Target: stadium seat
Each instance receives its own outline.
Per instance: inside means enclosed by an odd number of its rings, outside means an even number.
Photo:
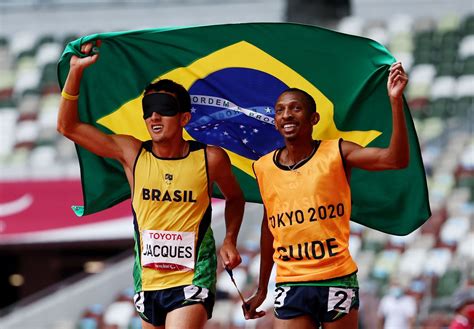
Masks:
[[[416,64],[412,69],[410,73],[410,83],[407,88],[407,94],[408,100],[411,100],[421,98],[428,98],[431,85],[436,75],[436,67],[432,64]]]
[[[460,161],[460,167],[464,170],[469,172],[470,171],[472,172],[474,169],[474,160],[472,156],[474,153],[474,140],[471,139],[470,143],[465,147],[462,153]],[[473,196],[471,193],[471,201]]]
[[[14,137],[16,128],[16,123],[18,116],[18,112],[13,108],[4,108],[0,110],[0,134],[1,138],[0,149],[0,158],[3,159],[13,151],[13,147],[16,141]]]
[[[461,274],[459,269],[454,268],[448,270],[441,276],[436,285],[435,292],[436,297],[451,297],[458,287],[459,287],[461,279]]]
[[[474,14],[471,13],[467,15],[461,24],[461,30],[463,35],[473,35],[474,33]]]
[[[392,235],[389,236],[389,242],[391,247],[401,249],[401,250],[405,249],[405,245],[409,245],[415,240],[416,240],[420,232],[419,230],[416,230],[411,233],[407,235],[402,236]]]
[[[36,120],[38,116],[40,101],[39,95],[32,93],[28,93],[20,99],[17,108],[19,115],[19,120]]]
[[[473,56],[474,56],[474,34],[472,35],[468,35],[462,38],[459,43],[458,53],[460,58],[463,59]]]
[[[105,326],[115,326],[119,328],[126,328],[135,314],[135,307],[131,301],[116,301],[107,307],[104,313],[103,317],[103,321]]]
[[[468,264],[473,264],[474,260],[474,231],[471,230],[468,234],[465,235],[463,239],[459,242],[458,247],[456,252],[456,256],[462,261],[467,263]]]
[[[130,321],[126,329],[142,329],[141,318],[138,316],[133,316]]]
[[[447,221],[443,225],[440,232],[440,239],[442,243],[448,246],[456,246],[465,236],[469,229],[469,218],[465,217],[452,217],[447,219]]]
[[[397,61],[400,61],[403,65],[404,69],[408,72],[410,71],[414,62],[413,54],[411,52],[407,51],[400,51],[396,52],[392,51],[393,56],[395,57]]]
[[[463,74],[474,75],[474,55],[472,55],[470,56],[465,58],[461,60],[460,65],[459,63],[460,68],[459,70],[461,74]]]
[[[72,33],[66,35],[61,38],[61,42],[63,49],[64,49],[67,44],[79,38],[80,36],[76,34]]]
[[[353,16],[349,16],[342,18],[339,22],[337,28],[336,26],[336,30],[342,33],[357,35],[361,36],[363,33],[364,25],[364,21],[362,18]]]
[[[56,133],[55,130],[57,122],[58,109],[58,105],[60,97],[58,94],[51,94],[42,97],[40,103],[40,109],[38,118],[38,122],[41,128],[52,130]]]
[[[434,248],[429,251],[426,260],[424,268],[424,274],[431,276],[435,276],[439,277],[443,276],[446,272],[448,268],[452,258],[452,253],[449,249],[445,248]]]
[[[388,235],[384,233],[375,230],[369,229],[367,229],[363,234],[363,241],[362,250],[372,250],[376,252],[382,250],[385,246],[388,240]]]
[[[46,63],[42,68],[41,73],[40,84],[39,88],[40,88],[42,94],[58,93],[60,92],[59,85],[57,79],[57,63],[55,62],[53,63]]]
[[[457,91],[456,95],[458,98],[465,97],[474,97],[474,74],[467,74],[460,76],[457,81],[456,91]]]
[[[35,45],[37,40],[37,36],[34,33],[20,32],[10,37],[10,42],[9,49],[15,62],[21,57],[25,54],[27,54],[30,56],[34,55],[35,51]]]
[[[32,68],[30,69],[24,69],[17,72],[17,79],[13,89],[14,97],[20,98],[24,96],[27,91],[33,91],[37,92],[39,87],[40,79],[40,72],[38,68]]]
[[[429,117],[424,120],[424,125],[423,129],[420,134],[422,140],[426,142],[433,140],[440,137],[443,132],[444,132],[445,128],[444,122],[438,117]]]
[[[53,146],[44,145],[36,147],[31,151],[30,156],[30,162],[33,168],[37,168],[48,169],[52,167],[56,161],[57,151]]]
[[[412,36],[414,18],[412,16],[404,14],[396,15],[386,22],[387,26],[387,29],[392,40],[403,34],[407,35],[411,40]]]
[[[364,36],[368,38],[376,41],[381,44],[385,46],[388,46],[389,38],[389,36],[386,30],[383,26],[374,26],[365,31]]]
[[[399,250],[392,249],[390,250],[384,250],[379,253],[375,261],[372,272],[372,276],[377,279],[381,280],[386,283],[395,271],[399,263],[400,257],[401,254]]]
[[[29,120],[26,120],[18,122],[17,127],[15,133],[15,139],[16,145],[20,145],[25,143],[28,144],[33,144],[36,142],[39,132],[39,124],[35,121]]]
[[[398,276],[406,277],[407,280],[410,280],[414,278],[419,277],[422,275],[425,262],[428,250],[423,248],[410,248],[405,251],[401,256],[400,261],[398,268]]]
[[[362,250],[356,255],[355,259],[358,269],[357,275],[360,282],[364,282],[366,280],[370,277],[375,259],[376,253],[372,250]]]
[[[430,117],[437,117],[443,119],[445,119],[451,116],[454,110],[453,98],[437,98],[430,101],[429,105],[427,110]]]
[[[411,33],[409,32],[399,32],[399,33],[393,36],[390,40],[390,42],[388,46],[392,53],[403,52],[413,54],[414,45],[413,42],[413,37]]]
[[[425,29],[427,30],[420,31],[414,34],[414,44],[416,45],[416,49],[425,50],[430,50],[433,48],[434,42],[434,31],[431,29]]]
[[[92,318],[83,318],[79,320],[79,321],[77,329],[99,329],[99,325],[96,319]]]
[[[459,32],[461,25],[461,17],[457,14],[452,14],[447,14],[442,16],[438,21],[436,25],[436,30],[440,32],[444,32],[451,31]]]
[[[471,190],[466,187],[457,187],[452,190],[450,195],[447,200],[447,206],[446,204],[447,213],[449,217],[462,217],[466,216],[466,217],[470,216],[473,210],[469,210],[469,203],[472,197]],[[461,155],[461,163],[463,157]]]
[[[349,245],[349,247],[350,253],[353,258],[356,257],[360,250],[362,244],[361,239],[359,236],[350,234]]]
[[[461,97],[455,100],[455,109],[456,115],[462,118],[468,119],[471,118],[472,114],[474,110],[474,97],[470,96],[465,96],[467,97]],[[466,121],[467,124],[470,121]]]

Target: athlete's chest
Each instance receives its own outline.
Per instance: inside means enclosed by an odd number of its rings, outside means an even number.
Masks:
[[[204,157],[197,154],[191,154],[182,159],[173,159],[165,160],[155,158],[152,154],[144,153],[138,159],[135,168],[135,186],[146,186],[150,188],[165,190],[170,190],[183,189],[190,190],[199,189],[207,185],[207,171]]]

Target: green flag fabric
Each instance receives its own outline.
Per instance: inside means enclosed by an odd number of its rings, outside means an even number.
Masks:
[[[58,64],[58,77],[62,89],[67,76],[71,54],[81,55],[79,50],[82,43],[102,40],[99,61],[84,71],[78,106],[80,118],[107,133],[126,134],[145,140],[150,139],[142,118],[141,101],[143,90],[150,82],[166,78],[177,81],[190,91],[192,103],[192,118],[184,133],[186,138],[223,147],[230,156],[234,171],[248,201],[262,202],[250,164],[263,155],[285,144],[273,125],[274,104],[279,94],[290,86],[305,90],[315,98],[321,119],[312,132],[315,139],[343,138],[365,146],[388,147],[391,135],[391,109],[386,87],[389,66],[396,60],[383,46],[369,39],[343,34],[312,26],[283,23],[248,23],[195,27],[158,29],[96,34],[81,38],[68,44]],[[425,222],[430,216],[426,179],[415,129],[407,106],[405,106],[410,146],[410,163],[407,169],[375,172],[353,169],[351,180],[353,208],[352,220],[377,230],[398,235],[408,234]],[[77,215],[87,215],[110,207],[130,197],[130,190],[122,166],[115,160],[101,158],[77,146],[83,189],[84,206],[75,208]],[[219,191],[215,190],[214,195],[219,197]]]

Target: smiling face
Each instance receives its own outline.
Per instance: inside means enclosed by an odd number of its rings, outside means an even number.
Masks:
[[[312,138],[313,125],[315,125],[319,120],[319,114],[316,112],[309,111],[309,105],[305,97],[301,92],[295,91],[290,91],[288,92],[284,92],[278,99],[275,106],[275,127],[286,140],[293,141],[300,139]]]
[[[157,112],[153,112],[150,116],[145,119],[146,126],[151,138],[153,142],[157,142],[157,143],[174,141],[174,140],[182,138],[182,130],[185,125],[189,122],[191,116],[189,112],[181,113],[181,112],[171,116],[169,115],[161,115]],[[164,93],[177,97],[172,93],[164,91],[160,91],[157,93]]]

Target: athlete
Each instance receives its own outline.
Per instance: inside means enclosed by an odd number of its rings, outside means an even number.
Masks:
[[[297,89],[289,89],[280,95],[275,106],[275,126],[284,138],[285,146],[262,157],[253,164],[264,206],[264,214],[261,229],[261,257],[259,283],[256,292],[243,307],[245,318],[250,319],[262,317],[266,312],[256,310],[266,298],[268,282],[273,264],[277,264],[274,310],[275,317],[274,328],[325,328],[357,328],[359,299],[358,294],[357,267],[350,254],[348,248],[351,207],[350,174],[353,167],[371,170],[401,169],[407,166],[409,161],[409,147],[404,115],[402,94],[408,80],[400,62],[391,65],[387,86],[392,109],[393,127],[389,148],[362,147],[352,142],[341,140],[329,140],[317,141],[312,138],[313,126],[319,122],[319,116],[314,99],[304,91]]]
[[[215,182],[225,197],[225,211],[226,233],[220,252],[223,264],[230,269],[240,264],[241,258],[235,246],[242,219],[244,206],[243,194],[231,170],[230,159],[223,149],[183,139],[183,127],[190,121],[190,96],[184,87],[169,80],[161,80],[148,86],[145,91],[142,103],[144,120],[151,140],[144,142],[127,135],[108,135],[96,128],[79,120],[77,102],[83,71],[98,60],[99,54],[91,54],[92,44],[88,43],[81,46],[81,53],[90,55],[83,58],[71,56],[70,69],[62,94],[58,118],[58,131],[76,143],[99,156],[118,160],[123,166],[131,188],[135,233],[135,253],[134,276],[136,294],[134,298],[135,306],[142,319],[143,329],[162,328],[203,328],[213,309],[216,277],[216,254],[213,234],[210,226],[211,212],[211,191]]]

